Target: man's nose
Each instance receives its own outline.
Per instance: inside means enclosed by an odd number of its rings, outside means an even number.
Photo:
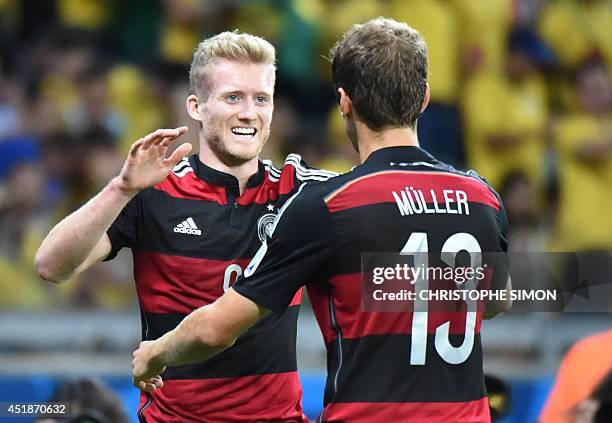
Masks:
[[[241,104],[241,108],[238,114],[238,118],[242,120],[246,120],[251,121],[256,119],[257,117],[256,111],[256,107],[254,103],[254,100],[249,98]]]

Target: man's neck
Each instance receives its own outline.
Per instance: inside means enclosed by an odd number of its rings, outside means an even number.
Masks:
[[[407,127],[387,129],[378,132],[370,130],[366,125],[359,121],[356,122],[360,161],[363,163],[373,152],[383,148],[401,146],[419,146],[418,138],[415,130]]]
[[[221,172],[229,174],[235,177],[238,181],[240,194],[242,194],[246,188],[247,183],[251,176],[258,172],[258,158],[255,158],[246,162],[236,165],[230,165],[223,162],[217,155],[212,152],[208,146],[203,143],[200,143],[200,149],[199,158],[202,163],[209,167]]]

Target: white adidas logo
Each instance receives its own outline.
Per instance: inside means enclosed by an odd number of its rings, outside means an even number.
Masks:
[[[174,233],[180,233],[196,235],[202,235],[202,230],[198,229],[192,217],[189,217],[181,223],[174,227]]]

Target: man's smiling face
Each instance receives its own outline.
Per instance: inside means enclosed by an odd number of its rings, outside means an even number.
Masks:
[[[202,120],[204,140],[219,159],[227,165],[236,166],[257,158],[268,138],[273,110],[273,100],[275,76],[275,67],[269,64],[246,63],[222,59],[218,59],[208,67],[206,80],[207,100],[199,103]]]

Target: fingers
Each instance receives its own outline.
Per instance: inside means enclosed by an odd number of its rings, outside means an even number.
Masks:
[[[188,127],[186,126],[183,126],[175,128],[179,133],[179,136],[184,134],[184,133],[188,132]]]
[[[184,126],[173,129],[158,129],[144,137],[141,148],[146,149],[150,148],[152,145],[161,143],[168,138],[171,140],[175,139],[185,133],[189,129],[185,126]]]
[[[163,381],[160,375],[165,371],[165,367],[157,368],[151,366],[151,362],[149,357],[152,346],[156,343],[153,341],[142,341],[139,345],[138,349],[133,352],[132,370],[133,380],[133,385],[145,392],[151,392],[164,386]],[[148,377],[153,374],[155,376]]]
[[[192,149],[192,145],[188,143],[184,143],[179,146],[169,157],[165,159],[166,164],[172,168],[177,165],[180,160],[181,160],[190,153]]]
[[[135,157],[140,150],[146,150],[155,145],[157,145],[163,148],[167,148],[170,143],[174,140],[188,131],[188,127],[183,126],[172,129],[158,129],[133,143],[129,152],[129,157]]]
[[[155,144],[163,148],[167,148],[173,141],[188,131],[188,128],[185,126],[176,128],[178,135],[176,136],[165,137],[161,142]]]
[[[162,378],[158,375],[144,380],[139,380],[135,377],[133,381],[133,385],[145,392],[152,392],[163,387],[164,385]]]
[[[129,151],[129,157],[135,157],[137,154],[144,141],[145,140],[141,138],[132,144]]]
[[[157,129],[157,130],[147,135],[143,138],[142,149],[147,149],[151,147],[155,140],[162,141],[164,137],[176,135],[176,131],[169,129]]]
[[[151,378],[149,381],[155,385],[157,389],[158,388],[162,388],[164,385],[162,377],[158,375]]]
[[[140,381],[137,386],[141,391],[149,393],[154,391],[158,388],[155,385],[155,384],[144,381]]]

